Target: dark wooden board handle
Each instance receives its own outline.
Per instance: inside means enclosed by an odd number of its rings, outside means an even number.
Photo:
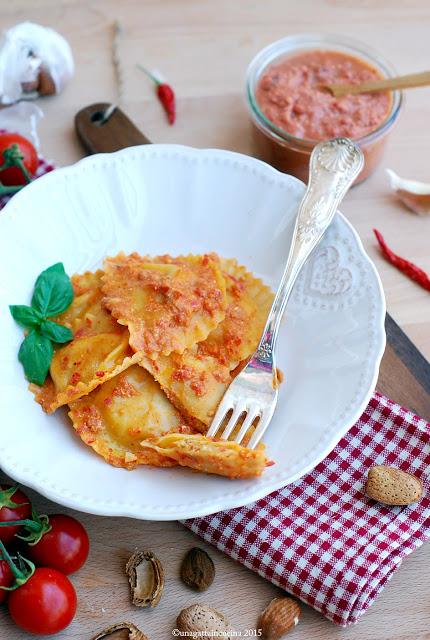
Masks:
[[[395,401],[409,408],[430,421],[430,365],[388,313],[386,320],[387,346],[382,362],[377,387],[378,391],[386,395]],[[105,113],[111,103],[97,103],[84,108],[76,115],[75,122],[76,131],[87,153],[113,152],[126,147],[150,143],[149,141],[120,109],[116,108],[106,123],[100,124],[101,114]]]
[[[103,115],[110,106],[110,103],[95,103],[80,110],[75,117],[75,127],[77,134],[83,145],[87,153],[91,154],[96,153],[105,153],[117,151],[126,147],[145,144],[149,144],[150,142],[120,109],[116,108],[106,122],[103,122]]]

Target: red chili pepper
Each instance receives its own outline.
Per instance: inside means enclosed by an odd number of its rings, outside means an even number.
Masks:
[[[384,256],[390,263],[402,272],[408,277],[427,290],[430,291],[430,279],[429,275],[415,264],[395,254],[387,245],[382,235],[377,229],[373,229],[374,232]]]
[[[139,64],[137,66],[155,82],[156,86],[157,95],[167,115],[169,124],[173,125],[176,117],[175,98],[175,93],[170,85],[158,79],[155,75]]]
[[[174,125],[175,117],[175,96],[172,88],[167,83],[163,83],[158,85],[157,90],[157,94],[167,114],[169,123]]]

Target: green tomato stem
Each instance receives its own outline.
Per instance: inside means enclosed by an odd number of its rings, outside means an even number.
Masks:
[[[30,503],[17,503],[12,500],[13,495],[15,494],[18,489],[18,486],[13,486],[7,489],[0,490],[0,509],[3,507],[13,508],[18,507],[21,505],[28,504]]]
[[[18,588],[27,582],[28,579],[34,574],[35,566],[31,561],[19,555],[19,558],[28,568],[19,569],[12,559],[1,540],[0,541],[0,550],[2,557],[8,565],[15,579],[14,584],[10,587],[0,586],[0,589],[8,591],[12,591]]]
[[[27,185],[23,185],[9,186],[3,185],[0,181],[0,196],[12,195],[16,193],[26,186]]]
[[[22,526],[26,530],[25,535],[16,534],[16,537],[26,542],[31,546],[36,545],[45,534],[51,530],[51,526],[47,515],[38,515],[34,508],[32,511],[32,519],[25,519],[13,521],[0,522],[0,527],[5,526]]]
[[[0,166],[0,172],[5,169],[12,167],[18,167],[21,171],[27,183],[31,182],[31,178],[29,173],[23,162],[24,156],[20,151],[18,145],[15,143],[3,151],[4,164]]]
[[[25,526],[25,527],[37,532],[40,530],[41,526],[40,524],[32,520],[28,519],[21,519],[23,520],[10,521],[6,521],[0,522],[0,527],[11,526]]]
[[[17,144],[13,144],[2,152],[4,163],[0,167],[0,175],[2,171],[11,167],[17,167],[22,173],[27,184],[31,182],[31,177],[23,161],[24,157],[20,151]],[[0,182],[0,196],[12,195],[22,189],[25,185],[5,185]]]

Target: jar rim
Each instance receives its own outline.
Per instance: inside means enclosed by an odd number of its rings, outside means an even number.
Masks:
[[[396,75],[396,71],[391,64],[365,44],[352,38],[342,37],[332,34],[307,33],[288,36],[271,43],[257,53],[248,66],[246,74],[246,94],[248,107],[257,125],[280,142],[293,144],[299,148],[312,149],[320,140],[298,137],[291,134],[277,126],[262,112],[255,97],[255,88],[259,79],[267,68],[277,60],[287,55],[306,50],[325,49],[339,50],[362,59],[374,66],[388,78]],[[365,135],[354,139],[358,144],[365,145],[370,143],[381,136],[392,127],[398,116],[403,99],[401,91],[392,91],[393,97],[390,111],[385,119],[376,128]]]

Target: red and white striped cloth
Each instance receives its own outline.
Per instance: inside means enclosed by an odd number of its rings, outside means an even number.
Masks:
[[[372,603],[405,557],[430,537],[430,498],[429,481],[430,459],[430,424],[376,392],[363,415],[327,458],[302,479],[250,505],[184,522],[191,530],[233,558],[299,598],[336,623],[343,626],[356,622]],[[376,464],[386,464],[398,467],[421,478],[425,488],[424,496],[419,503],[406,507],[390,507],[379,504],[364,495],[364,485],[368,470]]]

